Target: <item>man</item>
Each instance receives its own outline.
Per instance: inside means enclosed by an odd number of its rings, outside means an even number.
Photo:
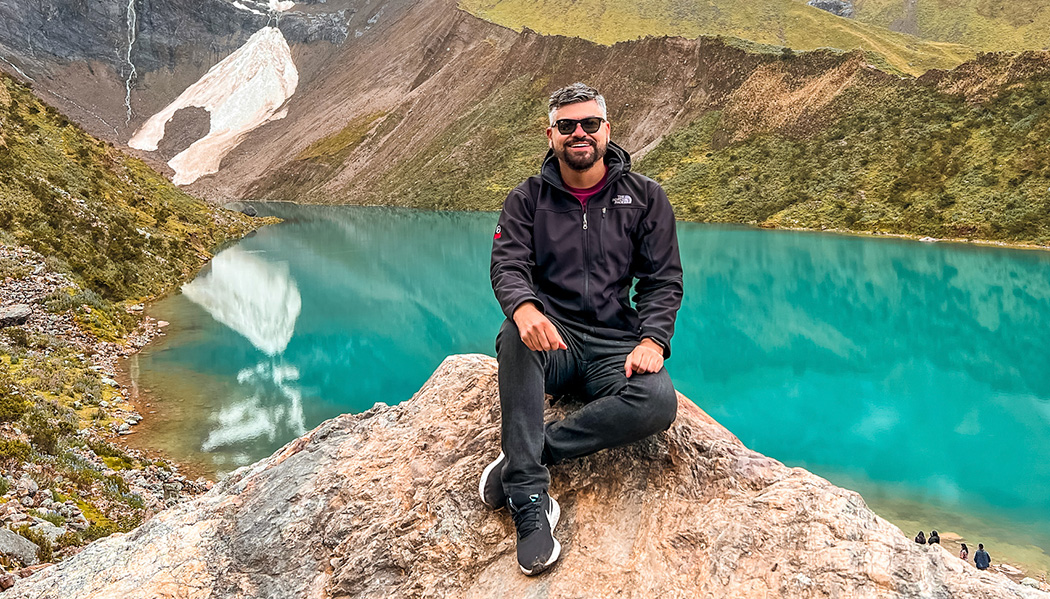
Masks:
[[[673,212],[663,190],[653,180],[632,172],[629,154],[611,142],[605,99],[591,87],[578,83],[556,91],[550,98],[549,150],[539,175],[529,178],[508,194],[494,236],[490,273],[495,294],[507,318],[496,339],[502,421],[502,454],[484,470],[478,488],[484,503],[495,509],[508,506],[517,530],[517,558],[522,571],[529,576],[545,570],[559,558],[560,545],[552,535],[560,514],[557,502],[548,496],[549,465],[639,440],[668,428],[676,417],[677,397],[664,365],[682,296],[682,275]],[[557,396],[574,394],[587,403],[562,420],[544,425],[544,392]],[[631,284],[635,284],[634,306],[629,299]]]
[[[981,570],[985,570],[989,568],[990,564],[990,555],[985,550],[983,544],[979,543],[978,551],[975,553],[974,558],[975,566]]]

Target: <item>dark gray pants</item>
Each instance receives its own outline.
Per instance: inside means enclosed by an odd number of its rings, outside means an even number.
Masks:
[[[550,478],[545,465],[637,441],[668,428],[676,417],[677,399],[669,374],[663,369],[656,373],[634,374],[628,379],[624,367],[627,356],[638,344],[634,341],[611,341],[577,331],[551,319],[568,349],[545,352],[530,350],[522,341],[516,324],[508,318],[502,326],[496,340],[499,388],[502,414],[502,446],[508,461],[503,473],[504,489],[508,497],[515,493],[535,493],[548,490]],[[578,395],[586,404],[563,419],[544,426],[544,392],[556,397],[565,394]]]

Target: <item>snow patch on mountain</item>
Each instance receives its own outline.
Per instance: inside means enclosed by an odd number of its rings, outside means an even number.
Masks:
[[[275,27],[265,27],[253,35],[243,46],[213,67],[174,101],[144,123],[128,142],[131,147],[154,152],[164,135],[165,126],[181,108],[202,107],[211,114],[209,133],[170,160],[168,164],[175,172],[173,183],[186,185],[205,175],[217,172],[222,158],[237,146],[249,132],[269,121],[282,118],[287,114],[281,107],[294,93],[298,84],[298,72],[293,62],[288,44],[280,30]],[[271,2],[281,6],[287,2]]]

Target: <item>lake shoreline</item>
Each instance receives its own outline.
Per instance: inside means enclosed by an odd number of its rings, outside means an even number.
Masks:
[[[952,237],[941,238],[917,234],[835,228],[798,227],[767,223],[741,222],[700,221],[677,219],[678,224],[687,223],[701,225],[730,226],[747,229],[817,233],[824,233],[843,236],[867,238],[892,238],[930,243],[957,244],[973,246],[1046,251],[1050,250],[1050,245],[1043,245],[1032,242],[996,240],[978,238]],[[247,201],[239,200],[225,203],[223,207],[239,210],[247,205],[288,205],[308,207],[326,207],[330,208],[347,207],[381,208],[411,211],[452,213],[456,212],[498,214],[499,210],[452,210],[381,204],[329,204],[321,203],[277,201]]]
[[[826,233],[844,236],[868,238],[887,238],[900,239],[928,243],[954,244],[985,247],[998,247],[1006,249],[1016,249],[1045,251],[1050,250],[1050,245],[1044,245],[1028,242],[1017,242],[971,238],[937,238],[930,236],[921,236],[917,234],[874,231],[861,231],[846,229],[826,228],[788,227],[773,225],[751,224],[743,224],[744,227],[752,227],[757,229],[817,233]],[[716,223],[705,222],[697,224],[735,224],[733,223]],[[695,222],[693,221],[679,221],[683,222]]]
[[[152,387],[152,395],[146,394],[142,396],[142,401],[153,404],[147,407],[147,411],[142,413],[147,414],[146,418],[152,418],[155,414],[148,414],[148,410],[155,410],[164,411],[160,404],[164,401],[160,392],[163,392],[164,388],[160,386],[154,381],[145,380],[138,383],[145,387]],[[922,240],[916,236],[909,236],[894,234],[885,234],[874,232],[841,231],[806,229],[802,228],[794,229],[781,228],[784,230],[789,230],[816,233],[832,233],[836,235],[844,235],[864,237],[892,237],[910,239],[916,241]],[[955,242],[984,246],[1001,247],[1008,244],[997,242],[976,243],[972,241],[962,240],[955,240]],[[429,210],[422,210],[407,208],[393,207],[395,213],[402,211],[409,212],[423,212],[423,213],[436,212]],[[173,318],[169,313],[159,312],[158,317],[173,321],[183,322],[178,318]],[[369,223],[368,219],[363,219],[358,222],[358,219],[354,219],[354,227],[359,226],[363,229],[369,228],[361,223]],[[399,227],[394,229],[399,235],[403,234],[416,240],[417,236],[409,232],[402,233],[402,229]],[[757,227],[753,225],[736,225],[743,229],[770,229],[767,227]],[[274,260],[280,261],[288,259],[282,253],[272,254]],[[386,209],[390,209],[390,206],[375,206],[371,208],[377,208],[382,212],[386,212]],[[134,436],[144,441],[147,437],[141,436],[147,433],[148,427],[139,435]],[[363,244],[356,249],[360,250],[365,247],[372,247],[368,244]],[[697,223],[702,225],[706,224],[725,225],[722,223]],[[294,206],[294,204],[286,203],[273,203],[276,204],[283,204],[287,206]],[[910,535],[906,533],[906,537],[911,538],[915,531],[911,531]],[[1035,247],[1029,246],[1029,249],[1045,249],[1047,248]],[[428,310],[433,311],[434,306],[428,306]],[[185,409],[180,402],[178,409]],[[339,235],[345,235],[347,231],[341,231]],[[993,559],[997,559],[999,556],[993,553]],[[327,244],[322,243],[317,247],[322,247]],[[953,242],[948,240],[940,240],[943,242]],[[443,310],[436,310],[436,313],[441,313]],[[484,214],[493,215],[492,211]],[[355,255],[363,255],[360,251]],[[290,222],[294,222],[296,219],[292,218]],[[485,228],[490,232],[492,228]],[[399,392],[398,397],[403,396]],[[473,232],[471,236],[476,236]],[[327,205],[326,208],[332,208]],[[684,223],[689,221],[680,221]],[[436,211],[439,212],[447,212],[445,211]],[[193,327],[197,327],[196,323]],[[182,327],[174,327],[178,329]],[[388,231],[387,236],[390,236]],[[423,238],[419,235],[418,238]],[[404,397],[409,397],[405,394]],[[1003,555],[1004,558],[1008,556]]]

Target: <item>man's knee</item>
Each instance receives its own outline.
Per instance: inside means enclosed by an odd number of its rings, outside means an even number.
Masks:
[[[519,330],[515,322],[507,318],[502,325],[496,339],[495,345],[497,361],[501,364],[519,364],[532,363],[536,361],[540,364],[546,362],[544,352],[536,352],[530,349],[521,338]]]
[[[669,375],[665,369],[647,376],[645,390],[646,394],[645,409],[646,413],[645,422],[652,434],[668,429],[676,418],[678,402],[676,393]]]
[[[517,326],[514,321],[508,318],[503,323],[496,338],[495,347],[498,359],[500,354],[510,349],[520,349],[518,346],[524,347],[524,342],[521,341],[520,334]]]

